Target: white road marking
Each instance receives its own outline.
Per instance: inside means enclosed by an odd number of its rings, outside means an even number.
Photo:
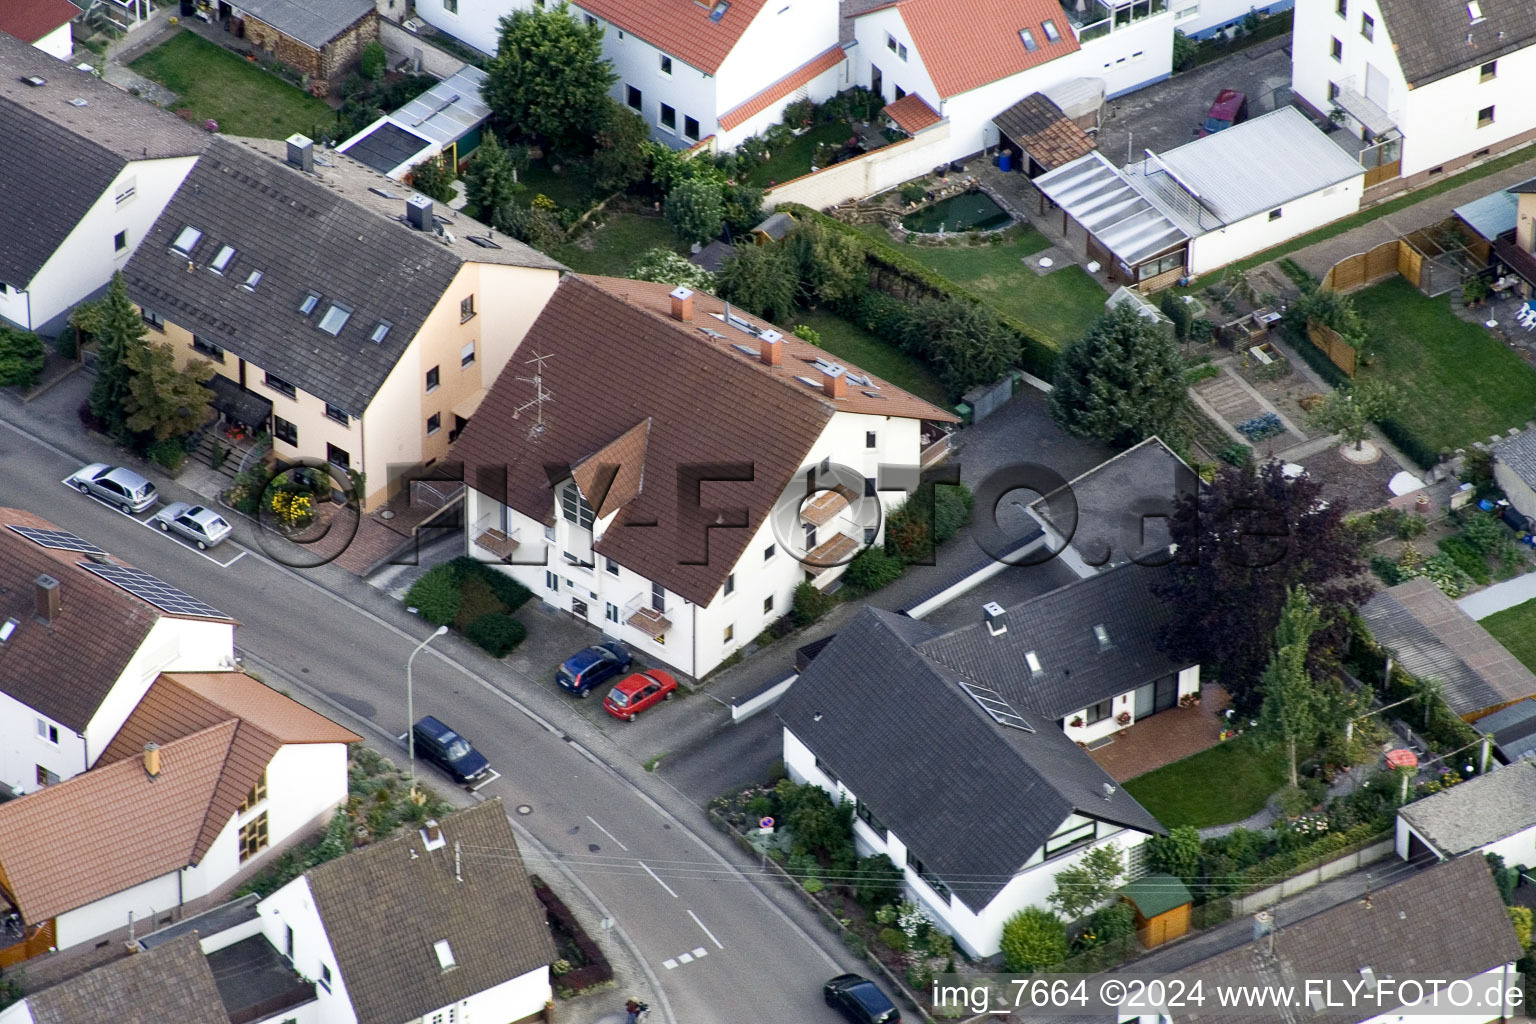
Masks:
[[[618,845],[627,853],[629,849],[611,833],[593,818],[589,814],[587,818],[590,822]]]
[[[707,949],[700,947],[692,950],[692,954],[697,960],[708,955]]]
[[[687,953],[683,953],[677,959],[680,964],[686,964],[693,961],[693,957]]]
[[[123,512],[121,508],[92,493],[86,496],[155,533],[161,533],[189,552],[203,557],[221,568],[227,569],[244,557],[247,552],[243,547],[236,556],[227,562],[222,562],[205,551],[197,549],[195,545],[165,531],[161,531],[149,518],[140,519],[134,514]],[[78,487],[71,482],[71,478],[66,478],[60,482],[69,489],[78,493]]]
[[[669,959],[663,962],[664,967],[669,970],[675,969],[678,965],[676,959]]]
[[[637,861],[644,870],[674,898],[678,898],[678,894],[674,891],[663,881],[643,862]]]
[[[716,937],[703,923],[694,912],[690,909],[688,913],[700,928],[714,943],[719,949],[723,949],[723,945]],[[695,955],[702,955],[697,950]]]

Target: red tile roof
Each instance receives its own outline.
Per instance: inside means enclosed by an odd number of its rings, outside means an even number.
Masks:
[[[18,38],[25,42],[34,44],[51,32],[82,14],[82,9],[68,0],[5,0],[0,6],[0,31]]]
[[[729,131],[778,102],[824,73],[837,67],[845,59],[845,52],[840,44],[835,45],[722,115],[718,119],[721,130]]]
[[[672,57],[708,74],[716,73],[741,36],[765,4],[767,0],[730,0],[729,7],[719,21],[710,20],[715,0],[707,4],[693,0],[580,0],[577,6],[656,47]]]
[[[916,93],[909,93],[901,99],[886,106],[883,111],[884,115],[892,120],[897,126],[910,135],[940,122],[943,118],[925,101]]]
[[[996,0],[983,4],[963,3],[958,0],[898,0],[889,6],[898,8],[916,46],[917,52],[940,95],[945,99],[1053,60],[1079,48],[1063,8],[1054,0]],[[1029,51],[1021,40],[1020,29],[1029,28],[1039,48]],[[1051,20],[1059,38],[1051,43],[1042,27],[1045,20]]]

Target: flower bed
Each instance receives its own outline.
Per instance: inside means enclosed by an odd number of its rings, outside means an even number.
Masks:
[[[563,901],[537,875],[529,875],[535,892],[546,912],[546,918],[557,949],[558,959],[552,967],[557,994],[563,998],[610,985],[613,980],[613,969],[598,944],[589,936]],[[556,973],[553,968],[562,964],[569,968]]]

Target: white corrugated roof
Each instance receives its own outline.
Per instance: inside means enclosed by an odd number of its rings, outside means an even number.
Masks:
[[[1188,240],[1190,234],[1139,191],[1125,175],[1095,151],[1035,179],[1034,184],[1123,262],[1133,267],[1156,254]]]
[[[427,138],[442,147],[461,138],[488,118],[491,111],[482,98],[481,91],[489,76],[479,69],[466,65],[450,77],[436,84],[390,115],[389,119],[398,125]]]

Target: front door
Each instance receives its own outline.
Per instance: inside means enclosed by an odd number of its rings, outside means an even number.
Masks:
[[[1155,684],[1148,684],[1138,688],[1135,692],[1133,703],[1133,713],[1136,720],[1140,720],[1154,713],[1155,699]]]
[[[882,74],[879,68],[871,65],[871,91],[883,100],[883,79]]]

